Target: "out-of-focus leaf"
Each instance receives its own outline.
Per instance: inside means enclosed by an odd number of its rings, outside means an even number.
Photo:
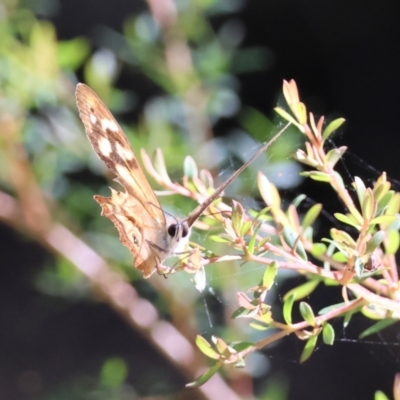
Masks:
[[[312,354],[315,348],[317,342],[318,336],[316,335],[312,336],[307,340],[307,341],[302,353],[300,357],[300,363],[302,363],[306,361]]]

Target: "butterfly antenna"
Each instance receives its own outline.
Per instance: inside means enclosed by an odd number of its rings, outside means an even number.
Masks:
[[[246,162],[238,169],[223,183],[218,187],[214,193],[210,196],[194,210],[190,214],[186,220],[186,221],[190,228],[203,212],[222,192],[243,170],[247,168],[248,165],[262,153],[270,147],[272,143],[274,143],[283,132],[288,128],[291,123],[290,122],[281,130],[270,140],[266,143]]]
[[[154,207],[160,210],[165,214],[171,217],[175,220],[178,225],[179,221],[173,214],[172,214],[166,211],[159,206],[153,203],[149,202],[147,203]]]

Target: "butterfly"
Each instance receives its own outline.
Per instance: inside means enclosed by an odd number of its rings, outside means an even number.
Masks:
[[[94,199],[99,203],[102,209],[101,215],[110,219],[118,230],[122,244],[128,248],[134,257],[134,266],[143,273],[144,278],[148,278],[157,270],[159,271],[163,261],[183,247],[188,241],[192,225],[222,192],[250,163],[270,146],[287,127],[283,129],[268,142],[263,145],[255,154],[223,183],[202,203],[191,212],[186,219],[180,221],[164,214],[157,198],[151,187],[125,134],[107,107],[92,89],[85,84],[79,83],[76,89],[76,99],[80,117],[84,125],[87,136],[94,150],[99,157],[116,177],[116,181],[122,185],[125,191],[117,191],[111,188],[111,197],[105,197],[95,194]]]

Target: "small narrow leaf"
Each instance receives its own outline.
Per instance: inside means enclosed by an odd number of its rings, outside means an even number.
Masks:
[[[346,328],[349,324],[353,315],[353,312],[349,312],[344,315],[343,327]]]
[[[253,234],[251,237],[247,246],[247,250],[250,255],[253,255],[256,241],[258,233],[262,225],[260,223],[255,230],[254,228],[254,230]]]
[[[330,122],[324,130],[322,136],[325,141],[334,131],[336,131],[345,121],[345,119],[343,118],[339,118],[332,121]]]
[[[360,339],[362,339],[372,334],[373,334],[377,333],[386,328],[394,324],[399,321],[396,319],[388,318],[379,321],[373,325],[362,332],[359,336]]]
[[[318,312],[318,315],[322,315],[337,309],[341,307],[342,307],[348,303],[342,302],[326,307],[325,307]]]
[[[325,244],[321,243],[314,243],[311,250],[311,255],[312,253],[313,257],[318,258],[327,252],[327,247]]]
[[[315,322],[316,324],[314,313],[310,305],[305,302],[301,302],[299,306],[299,309],[301,314],[305,321],[307,321],[311,326],[315,326]]]
[[[319,215],[322,209],[322,204],[315,204],[309,209],[304,217],[304,218],[301,225],[302,225],[303,229],[305,229],[309,226],[313,225],[315,221]]]
[[[309,177],[314,180],[316,181],[325,182],[331,182],[332,179],[330,174],[325,173],[317,171],[311,171],[309,172],[301,172],[300,175],[302,176]]]
[[[297,301],[302,299],[308,296],[313,292],[320,282],[320,278],[315,278],[317,279],[310,280],[292,289],[286,293],[283,298],[284,302],[289,296],[294,296],[294,301]]]
[[[233,228],[237,236],[240,237],[241,232],[243,223],[244,221],[244,210],[240,203],[237,203],[239,202],[233,200],[232,213],[232,218],[231,216],[232,224]]]
[[[222,362],[219,362],[205,372],[199,377],[194,381],[185,385],[185,386],[189,388],[194,387],[198,387],[202,385],[208,381],[212,376],[216,374],[223,364]]]
[[[354,269],[358,278],[360,278],[362,275],[364,271],[364,263],[362,259],[360,258],[356,258],[354,265]]]
[[[333,228],[330,231],[331,236],[336,242],[340,242],[352,247],[356,247],[356,242],[347,232]]]
[[[270,289],[270,288],[274,282],[278,269],[278,263],[274,260],[265,270],[263,277],[263,286],[266,288]]]
[[[369,220],[373,218],[375,213],[374,206],[374,200],[372,191],[369,187],[365,192],[364,197],[362,204],[362,214],[365,219],[369,221]]]
[[[281,108],[277,107],[274,110],[283,118],[297,127],[300,131],[304,133],[305,131],[304,127],[296,121],[296,119],[291,116],[291,115]]]
[[[293,229],[289,226],[285,226],[283,229],[283,236],[286,242],[302,259],[307,261],[307,255],[302,243],[299,239],[299,237]]]
[[[184,160],[183,171],[184,169],[184,175],[190,179],[197,178],[198,176],[198,169],[196,164],[194,160],[191,156],[187,156]]]
[[[372,237],[367,243],[366,250],[367,253],[371,253],[372,252],[382,243],[385,238],[385,233],[383,230],[379,230],[381,231],[376,232]]]
[[[268,206],[273,207],[280,208],[281,204],[281,199],[278,191],[275,185],[274,185],[268,180],[266,176],[259,172],[257,177],[258,181],[258,185],[260,193],[263,199]]]
[[[295,295],[293,294],[289,296],[284,300],[283,309],[283,316],[286,323],[286,324],[291,325],[292,323],[292,310],[294,302]]]
[[[231,347],[238,352],[241,352],[245,350],[254,346],[254,342],[248,342],[245,341],[241,342],[237,342],[231,343]]]
[[[332,149],[327,153],[326,158],[326,164],[333,168],[336,164],[342,157],[345,152],[346,152],[347,148],[346,146],[340,146],[342,147]]]
[[[360,178],[356,176],[354,179],[354,183],[353,184],[355,188],[357,195],[360,206],[361,205],[363,201],[366,189],[366,187],[364,183]]]
[[[300,363],[302,363],[306,361],[312,354],[315,348],[317,342],[318,336],[314,335],[315,336],[311,336],[307,341],[302,353],[300,357]]]
[[[389,399],[382,391],[379,391],[375,392],[374,400],[389,400]]]
[[[305,199],[307,199],[307,196],[303,194],[301,194],[297,196],[290,202],[296,207],[300,207],[299,206]]]
[[[381,215],[371,220],[370,223],[371,225],[378,224],[387,224],[392,222],[396,220],[396,216],[388,215]]]
[[[197,346],[207,357],[218,360],[221,356],[212,348],[210,343],[200,335],[197,335],[196,340],[196,342],[195,340]]]
[[[327,323],[326,323],[323,328],[322,335],[323,333],[323,340],[325,344],[329,345],[333,345],[335,337],[335,332],[331,324]]]
[[[388,236],[386,248],[386,253],[389,254],[396,254],[400,246],[400,235],[398,231],[392,230],[388,232]]]
[[[339,221],[354,227],[358,229],[360,226],[359,224],[351,219],[347,216],[341,213],[334,213],[335,218],[339,220]]]

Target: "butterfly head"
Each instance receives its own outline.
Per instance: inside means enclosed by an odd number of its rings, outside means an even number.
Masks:
[[[181,221],[175,219],[169,223],[167,229],[168,239],[170,243],[169,247],[173,252],[179,251],[183,251],[185,246],[188,242],[190,234],[190,230],[189,226],[185,220]]]

